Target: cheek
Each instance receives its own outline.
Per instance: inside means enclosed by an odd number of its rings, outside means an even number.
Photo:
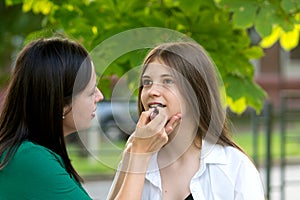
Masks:
[[[172,103],[173,110],[175,113],[179,112],[183,114],[186,112],[187,108],[186,102],[185,100],[180,93],[176,91],[177,92],[172,92],[172,94],[170,96],[170,100]]]
[[[93,103],[92,103],[87,99],[79,101],[73,104],[73,113],[75,122],[78,123],[86,118],[88,118],[89,119],[93,110]]]

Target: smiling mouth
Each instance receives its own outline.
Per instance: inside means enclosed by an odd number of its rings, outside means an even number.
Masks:
[[[149,105],[150,108],[154,108],[161,107],[162,108],[167,106],[159,103],[157,104],[153,104]]]

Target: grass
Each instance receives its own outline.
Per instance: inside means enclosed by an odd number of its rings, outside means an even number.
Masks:
[[[68,150],[73,164],[75,168],[81,176],[94,175],[113,175],[120,161],[125,142],[119,142],[113,144],[109,142],[104,142],[100,144],[100,148],[93,152],[92,151],[88,152],[78,150],[78,145],[72,144],[68,146]],[[249,128],[237,127],[233,133],[233,137],[236,142],[243,148],[250,157],[253,157],[254,148],[253,147],[253,134]],[[300,151],[299,147],[300,139],[300,125],[296,125],[288,129],[288,135],[294,135],[298,134],[298,141],[290,140],[286,145],[286,153],[289,158],[292,157],[300,158]],[[258,132],[257,145],[257,159],[259,163],[263,163],[266,157],[266,136],[264,131]],[[278,161],[280,157],[280,133],[276,128],[272,133],[271,152],[273,161]]]
[[[253,143],[253,136],[251,132],[247,132],[249,133],[242,133],[238,135],[234,135],[234,138],[237,143],[244,149],[249,156],[253,157],[254,152]],[[277,161],[280,157],[281,150],[280,143],[280,136],[279,132],[275,132],[273,133],[272,134],[271,149],[272,159]],[[257,138],[258,142],[257,147],[257,157],[260,162],[261,162],[265,159],[266,155],[266,137],[264,134],[260,133]],[[299,143],[293,142],[286,144],[286,155],[289,157],[296,157],[300,156],[300,154]]]
[[[246,152],[249,156],[253,157],[255,147],[256,148],[257,154],[257,158],[260,163],[264,161],[266,157],[266,149],[267,145],[266,136],[266,131],[262,129],[266,128],[261,126],[257,134],[257,146],[253,146],[254,139],[252,130],[249,128],[238,127],[240,128],[237,128],[243,131],[234,131],[232,135],[234,139]],[[300,124],[294,123],[290,123],[286,131],[286,146],[285,146],[287,158],[300,158],[300,151],[299,147],[300,139]],[[275,163],[280,159],[281,149],[281,141],[282,139],[280,133],[280,129],[277,122],[272,129],[271,136],[271,153],[272,159]]]
[[[125,140],[124,142],[120,142],[112,144],[113,143],[101,143],[100,148],[93,152],[91,151],[87,152],[78,147],[75,143],[68,146],[68,151],[73,164],[75,169],[79,172],[79,174],[83,176],[92,175],[110,175],[114,174],[117,168],[122,156],[122,151],[125,145]]]

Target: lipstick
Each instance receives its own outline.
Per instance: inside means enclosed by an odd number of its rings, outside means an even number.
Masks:
[[[158,111],[157,107],[154,107],[154,109],[152,113],[150,115],[150,120],[153,120],[159,113],[159,109]]]
[[[165,105],[159,104],[155,104],[157,105],[152,105],[151,108],[155,108],[154,109],[150,115],[150,120],[153,120],[159,113],[159,111],[157,107],[167,107]]]

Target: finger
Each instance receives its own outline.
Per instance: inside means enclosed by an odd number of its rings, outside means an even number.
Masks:
[[[158,130],[158,131],[163,129],[167,121],[168,120],[167,115],[164,109],[165,108],[158,108],[159,111],[155,118],[151,121],[150,121],[148,125],[152,127],[157,127],[154,129]]]
[[[151,112],[147,111],[143,111],[145,112],[142,112],[137,123],[138,128],[139,127],[142,127],[146,125],[149,121],[149,113]]]
[[[165,130],[167,134],[170,134],[179,123],[180,123],[181,119],[181,114],[179,113],[175,115],[171,117],[171,118],[165,127]]]
[[[160,146],[162,146],[168,142],[168,135],[165,130],[161,135],[160,138],[162,142],[162,145]]]
[[[130,142],[126,144],[124,151],[125,152],[129,153],[131,150],[132,146],[132,142]]]

